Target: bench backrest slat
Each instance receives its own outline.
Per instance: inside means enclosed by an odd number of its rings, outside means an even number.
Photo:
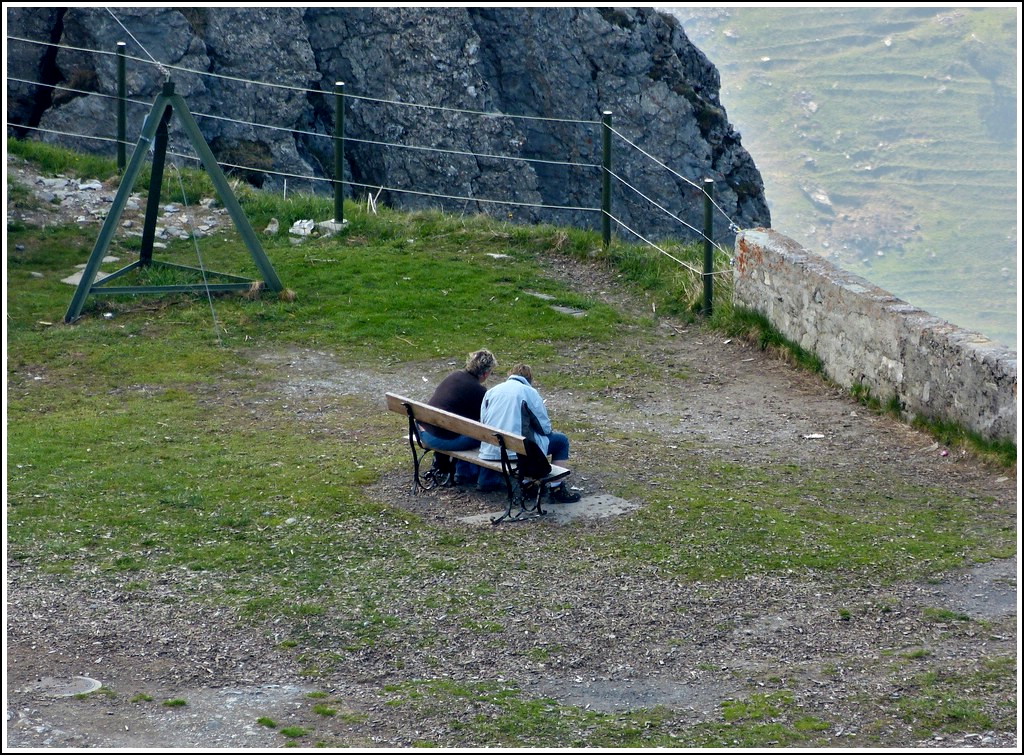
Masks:
[[[392,393],[386,393],[387,406],[389,410],[408,417],[406,405],[411,406],[416,419],[422,422],[449,430],[456,433],[474,438],[482,442],[498,444],[498,436],[503,437],[506,448],[518,454],[525,454],[526,450],[523,436],[476,422],[447,411]]]

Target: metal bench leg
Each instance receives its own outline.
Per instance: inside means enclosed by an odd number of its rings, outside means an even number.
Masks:
[[[413,480],[412,493],[416,496],[420,490],[430,490],[435,486],[435,482],[429,472],[421,475],[420,468],[423,460],[429,452],[438,453],[424,446],[420,440],[418,427],[416,423],[413,408],[408,404],[404,404],[408,415],[409,427],[408,439],[413,459]]]
[[[510,458],[502,438],[499,436],[498,440],[501,454],[502,475],[506,486],[507,493],[506,510],[500,517],[491,519],[493,525],[506,520],[514,521],[520,519],[523,513],[521,490],[514,475]],[[519,505],[520,511],[513,517],[512,510],[515,504]]]
[[[524,504],[524,494],[523,489],[519,481],[513,477],[506,480],[508,493],[506,503],[506,507],[504,513],[499,517],[491,519],[492,524],[497,524],[503,521],[521,521],[527,518],[530,511]],[[513,508],[517,510],[513,514]]]
[[[545,515],[541,502],[543,491],[543,483],[539,481],[524,482],[513,468],[505,448],[502,444],[502,471],[508,495],[505,512],[499,517],[491,519],[493,525],[505,521],[520,521]],[[518,509],[513,515],[513,507]]]
[[[540,516],[544,516],[546,512],[542,507],[541,502],[544,490],[544,484],[538,481],[534,481],[524,486],[524,495],[528,494],[531,500],[532,504],[529,509]]]

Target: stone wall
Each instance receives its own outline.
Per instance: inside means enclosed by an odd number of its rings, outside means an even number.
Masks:
[[[862,387],[884,404],[896,397],[908,416],[954,422],[989,440],[1017,440],[1017,353],[975,332],[964,330],[913,306],[857,276],[843,270],[775,231],[753,228],[737,235],[734,279],[736,305],[762,313],[783,336],[820,357],[827,378],[846,388]]]

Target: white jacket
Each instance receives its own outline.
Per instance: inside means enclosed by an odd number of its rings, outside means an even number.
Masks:
[[[481,423],[529,438],[535,441],[542,451],[547,454],[549,443],[547,435],[552,432],[552,425],[543,399],[538,391],[521,375],[512,375],[504,382],[493,387],[486,392],[481,405]],[[500,449],[496,444],[481,443],[479,455],[482,459],[496,460],[500,459]],[[528,414],[525,419],[523,403],[537,420],[533,427]],[[515,458],[516,454],[510,451],[509,458]]]

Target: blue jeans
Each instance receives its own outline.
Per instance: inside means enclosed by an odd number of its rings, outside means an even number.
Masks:
[[[553,432],[548,435],[549,443],[548,453],[555,464],[560,461],[567,461],[569,457],[569,441],[567,436],[561,433]]]
[[[437,451],[466,451],[478,448],[480,443],[477,439],[460,435],[454,438],[442,438],[420,427],[419,434],[424,443]],[[475,481],[481,468],[474,464],[460,459],[456,459],[455,473],[460,478]]]
[[[561,433],[553,432],[547,436],[549,440],[548,454],[555,463],[569,460],[569,441],[567,436]],[[485,489],[496,489],[505,485],[501,474],[487,468],[480,468],[478,480],[478,485]]]

